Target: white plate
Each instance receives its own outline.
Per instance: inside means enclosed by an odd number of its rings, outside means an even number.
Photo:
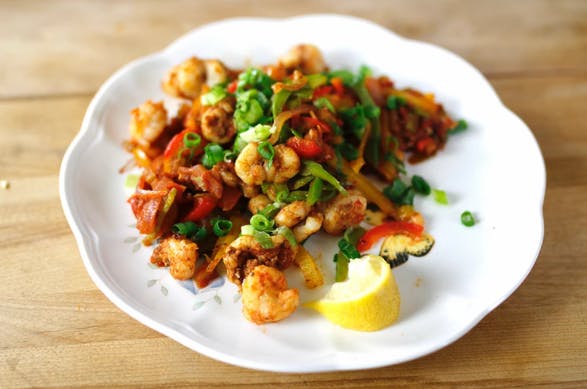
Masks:
[[[94,282],[113,303],[140,322],[207,356],[240,366],[281,372],[313,372],[368,368],[404,362],[438,350],[462,336],[519,287],[536,260],[543,237],[542,206],[545,188],[545,167],[539,148],[528,127],[501,103],[491,86],[475,68],[454,54],[433,45],[404,39],[370,22],[346,16],[312,15],[283,20],[263,19],[232,19],[204,26],[177,40],[164,51],[139,59],[122,68],[102,86],[88,108],[80,131],[64,156],[60,178],[60,191],[64,211],[76,238],[85,265]],[[441,207],[430,198],[416,198],[416,207],[424,213],[437,245],[427,257],[414,258],[394,271],[403,299],[398,323],[375,333],[360,333],[336,327],[314,312],[300,307],[291,318],[277,324],[257,326],[246,321],[241,314],[236,286],[220,280],[204,290],[196,290],[191,283],[173,281],[166,269],[154,269],[147,264],[151,249],[140,247],[130,208],[126,202],[125,177],[116,173],[129,157],[120,146],[126,137],[130,110],[148,99],[166,99],[160,90],[159,80],[171,66],[192,55],[207,58],[219,58],[232,67],[271,63],[291,46],[304,41],[320,46],[330,67],[357,69],[360,64],[368,64],[376,74],[388,74],[400,87],[408,86],[434,93],[453,117],[467,119],[470,128],[464,133],[451,137],[444,151],[425,163],[407,167],[410,174],[422,174],[433,186],[447,191],[451,205]],[[311,241],[308,249],[322,257],[321,267],[331,275],[332,241]],[[479,223],[468,229],[460,223],[460,213],[471,209]],[[287,274],[294,286],[300,281],[295,269]],[[316,296],[319,292],[308,293],[302,289],[302,301]]]

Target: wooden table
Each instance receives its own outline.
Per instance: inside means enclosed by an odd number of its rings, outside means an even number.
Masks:
[[[177,386],[222,387],[228,386],[273,387],[281,383],[291,387],[325,387],[458,386],[525,386],[530,384],[566,387],[587,386],[587,141],[587,1],[419,1],[413,2],[281,1],[261,6],[254,2],[185,1],[169,3],[150,1],[0,1],[0,180],[8,180],[10,189],[0,189],[0,291],[0,387],[98,386],[143,387]],[[318,12],[339,12],[371,19],[405,36],[438,44],[466,58],[486,75],[505,103],[531,127],[542,149],[548,172],[548,185],[544,207],[546,231],[543,247],[535,268],[517,292],[459,341],[429,356],[402,365],[366,371],[306,375],[265,373],[232,366],[206,358],[138,323],[111,304],[89,279],[62,211],[58,194],[58,170],[64,151],[77,132],[88,103],[101,83],[115,70],[132,59],[159,50],[178,36],[204,23],[227,17],[249,15],[281,17]]]

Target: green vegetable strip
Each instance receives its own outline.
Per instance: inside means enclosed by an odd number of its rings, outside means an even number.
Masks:
[[[308,193],[307,200],[308,205],[312,206],[313,205],[320,199],[322,192],[323,185],[323,181],[319,178],[316,177],[312,182],[309,189]]]
[[[347,240],[346,239],[342,239],[338,241],[338,246],[340,250],[347,258],[352,259],[360,257],[360,253],[359,252],[354,245]]]
[[[337,282],[341,282],[346,280],[348,275],[348,269],[349,259],[345,256],[342,254],[338,253],[334,255],[334,260],[336,264],[335,271],[335,281]]]
[[[346,230],[342,239],[338,243],[340,251],[334,256],[334,261],[336,264],[335,282],[341,282],[347,279],[348,273],[348,268],[349,258],[358,258],[360,255],[356,248],[356,244],[366,231],[360,227],[354,227]]]
[[[264,141],[260,143],[259,144],[257,148],[257,149],[260,155],[265,159],[269,161],[269,167],[271,166],[275,153],[275,151],[273,145],[268,141]]]
[[[367,142],[365,156],[368,162],[375,168],[379,165],[380,155],[380,150],[381,134],[379,117],[378,113],[379,109],[374,102],[365,85],[365,79],[368,73],[368,68],[362,67],[357,81],[354,83],[353,88],[359,99],[362,105],[364,105],[367,109],[371,110],[371,123],[371,131],[370,136]]]
[[[313,176],[321,179],[329,183],[337,189],[340,193],[347,194],[346,190],[340,183],[336,178],[327,171],[318,163],[311,161],[304,161],[304,167],[307,172],[308,173]]]
[[[285,90],[287,89],[283,89],[277,93],[273,95],[272,100],[272,113],[274,120],[281,112],[283,108],[283,107],[287,101],[291,94],[291,91]]]
[[[228,96],[228,94],[225,89],[222,85],[215,85],[209,92],[201,96],[201,101],[202,105],[207,106],[214,105],[223,99]]]
[[[434,195],[434,200],[438,203],[442,205],[448,205],[448,198],[446,192],[442,190],[436,189],[432,189],[433,197]]]

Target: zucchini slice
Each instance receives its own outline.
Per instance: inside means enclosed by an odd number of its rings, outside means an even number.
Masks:
[[[420,257],[426,255],[432,248],[435,242],[433,237],[427,233],[423,233],[420,237],[416,238],[405,234],[395,234],[388,237],[383,241],[380,251],[380,255],[389,263],[392,268],[396,267],[406,262],[407,262],[409,255]]]

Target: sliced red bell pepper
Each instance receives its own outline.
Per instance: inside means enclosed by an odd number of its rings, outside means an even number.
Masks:
[[[318,87],[314,90],[312,98],[314,100],[318,98],[322,97],[326,95],[331,94],[335,91],[334,90],[333,86],[329,85],[324,85],[319,87]]]
[[[303,117],[303,121],[304,127],[308,129],[312,128],[319,127],[325,132],[327,133],[331,133],[333,132],[331,127],[327,124],[325,122],[313,117]]]
[[[209,194],[203,194],[194,198],[194,205],[191,211],[184,217],[183,221],[198,221],[204,218],[209,215],[216,206],[218,200],[213,196]]]
[[[186,129],[175,135],[168,143],[164,152],[164,158],[169,159],[175,157],[184,147],[184,136],[188,133],[193,133],[201,135],[191,129]],[[194,152],[194,157],[202,153],[205,145],[207,144],[206,140],[202,138],[200,144]],[[186,148],[185,152],[190,153]]]
[[[287,140],[286,145],[294,150],[298,156],[308,159],[312,159],[316,158],[322,154],[323,150],[319,144],[313,140],[295,137],[292,137]]]
[[[400,233],[404,233],[415,236],[420,236],[425,228],[418,224],[408,222],[396,221],[392,221],[377,226],[367,231],[359,240],[357,244],[357,250],[360,252],[364,252],[370,248],[378,241],[384,237]]]

